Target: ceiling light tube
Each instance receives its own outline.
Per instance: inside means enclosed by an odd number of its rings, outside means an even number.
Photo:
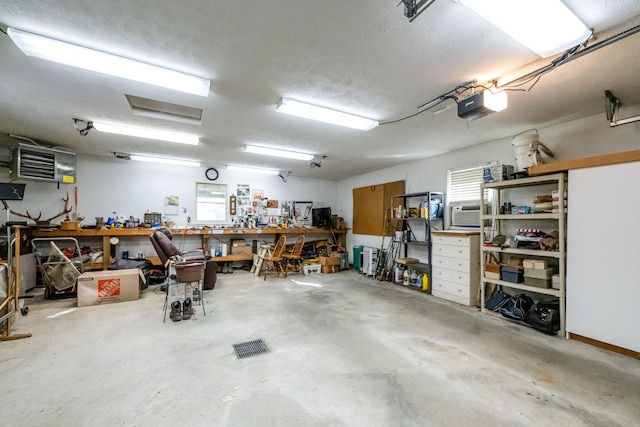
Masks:
[[[256,173],[262,174],[277,175],[280,173],[279,170],[262,168],[250,167],[246,166],[232,165],[228,165],[225,167],[229,170],[241,172]]]
[[[315,155],[311,154],[303,153],[285,150],[276,149],[258,146],[250,145],[245,145],[245,152],[266,155],[286,158],[300,160],[309,161],[313,159]]]
[[[14,29],[9,27],[7,33],[14,43],[27,55],[50,61],[101,73],[201,96],[207,97],[209,93],[210,80],[203,78],[122,57],[73,44]]]
[[[314,120],[365,131],[375,128],[379,123],[378,121],[313,105],[285,98],[281,98],[276,107],[277,112],[283,113]]]
[[[144,138],[193,145],[198,145],[199,141],[199,137],[195,135],[149,129],[126,126],[93,121],[92,123],[94,128],[99,131],[116,134],[125,135]]]
[[[460,0],[462,4],[470,8],[509,35],[539,55],[544,58],[557,54],[586,41],[591,36],[591,31],[559,0],[521,0],[517,1],[509,0]]]
[[[140,155],[131,154],[129,157],[132,160],[148,162],[167,164],[175,165],[188,166],[192,166],[197,167],[201,166],[201,163],[197,161],[178,159]]]

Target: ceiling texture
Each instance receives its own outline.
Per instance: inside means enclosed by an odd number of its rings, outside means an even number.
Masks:
[[[204,77],[212,81],[208,97],[186,94],[25,56],[4,32],[0,34],[0,147],[14,146],[21,141],[10,134],[29,138],[44,146],[64,147],[76,153],[114,159],[114,152],[200,160],[202,165],[220,168],[233,164],[275,168],[295,176],[336,180],[498,139],[509,138],[524,130],[544,127],[600,113],[604,122],[605,90],[610,90],[627,105],[640,104],[640,34],[634,34],[573,59],[521,87],[522,91],[509,91],[509,109],[470,122],[457,117],[456,101],[449,99],[416,115],[419,106],[468,82],[511,81],[550,64],[554,57],[543,59],[455,0],[437,0],[412,22],[405,16],[401,0],[301,0],[241,1],[193,0],[171,1],[143,0],[32,0],[0,1],[0,29],[11,27]],[[640,25],[640,0],[563,0],[566,5],[595,33],[589,47]],[[277,113],[274,107],[282,96],[378,120],[383,124],[369,131],[353,130]],[[101,133],[93,130],[83,137],[74,125],[73,118],[193,133],[200,136],[200,145],[193,146]],[[126,96],[141,97],[203,110],[201,126],[133,115]],[[318,161],[326,156],[320,167],[310,167],[309,162],[244,153],[246,143],[315,154]]]

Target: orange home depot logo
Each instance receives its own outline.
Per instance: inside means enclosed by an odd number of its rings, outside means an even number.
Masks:
[[[101,298],[116,296],[120,295],[120,278],[110,278],[112,279],[98,280],[98,297]]]

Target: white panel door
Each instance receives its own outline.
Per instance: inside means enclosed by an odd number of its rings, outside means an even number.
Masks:
[[[640,162],[573,170],[569,172],[567,267],[567,331],[576,334],[635,351],[640,351]]]

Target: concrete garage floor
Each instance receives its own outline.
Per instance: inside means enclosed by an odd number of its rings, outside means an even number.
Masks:
[[[265,282],[244,271],[220,276],[215,290],[205,292],[206,318],[199,306],[196,320],[162,323],[164,295],[148,287],[139,301],[75,309],[75,300],[44,301],[37,290],[27,316],[18,316],[14,332],[32,332],[32,338],[0,343],[0,423],[4,426],[432,426],[636,426],[640,424],[640,361],[574,341],[546,336],[531,329],[389,283],[373,281],[352,271],[323,275],[270,278]],[[262,338],[271,352],[238,360],[231,345]]]

